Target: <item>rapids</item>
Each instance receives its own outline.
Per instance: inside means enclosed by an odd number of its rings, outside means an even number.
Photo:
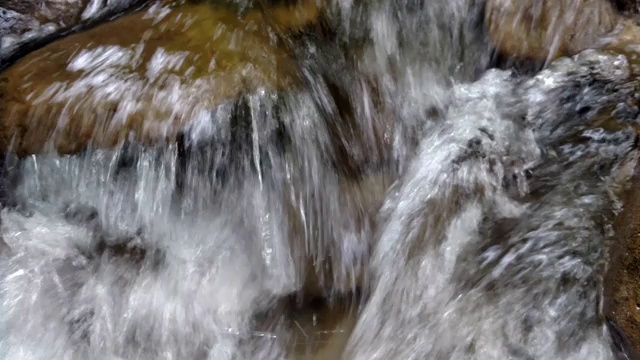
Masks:
[[[303,85],[288,91],[261,88],[213,106],[195,95],[210,88],[188,89],[167,77],[161,92],[149,94],[151,106],[164,107],[186,123],[175,143],[138,144],[133,137],[112,148],[89,147],[80,154],[59,155],[51,145],[46,152],[17,159],[8,153],[4,162],[8,205],[1,211],[3,244],[0,250],[0,351],[5,359],[195,359],[481,359],[614,359],[621,355],[614,346],[602,309],[609,243],[616,240],[612,222],[622,205],[619,197],[635,170],[638,141],[634,126],[639,112],[626,101],[635,96],[638,86],[626,56],[589,50],[554,62],[536,74],[491,68],[492,52],[482,29],[482,2],[474,0],[402,0],[361,2],[346,0],[327,5],[331,42],[311,35],[288,39]],[[137,94],[154,90],[139,86],[123,72],[138,59],[132,50],[107,45],[75,53],[67,68],[85,71],[69,86],[52,85],[38,103],[116,98],[122,103],[114,117],[140,110]],[[143,75],[154,79],[187,59],[157,52]],[[319,297],[328,308],[342,306],[343,311],[326,315],[320,310],[296,311]],[[151,6],[149,16],[165,16],[160,5]],[[317,340],[334,330],[337,335]]]

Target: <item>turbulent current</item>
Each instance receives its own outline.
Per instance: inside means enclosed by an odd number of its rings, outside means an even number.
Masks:
[[[618,354],[602,310],[604,278],[610,242],[616,240],[612,220],[621,208],[619,196],[634,173],[638,142],[633,127],[639,110],[627,104],[637,89],[627,57],[588,50],[572,58],[560,58],[535,75],[491,68],[490,50],[482,33],[481,3],[471,0],[340,2],[328,8],[332,42],[301,36],[289,42],[305,85],[287,92],[259,89],[211,108],[192,99],[189,91],[170,82],[152,102],[185,119],[178,143],[151,145],[127,141],[112,149],[88,148],[80,154],[63,155],[47,152],[18,159],[8,153],[4,173],[13,204],[1,210],[3,246],[0,255],[0,351],[5,359],[339,359],[615,359]],[[65,102],[74,97],[121,98],[120,113],[136,107],[136,93],[151,90],[134,86],[120,71],[135,59],[113,45],[76,54],[68,67],[87,70],[72,86],[51,88],[40,101]],[[312,336],[290,308],[319,296],[326,304],[355,303],[337,322],[345,348],[324,356],[321,350],[300,351],[300,335]],[[181,60],[158,53],[146,70],[148,78]],[[154,6],[148,16],[162,13]]]

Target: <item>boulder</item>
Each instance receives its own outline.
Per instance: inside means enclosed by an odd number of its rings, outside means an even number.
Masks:
[[[572,55],[588,48],[598,47],[598,40],[615,29],[621,18],[612,4],[605,0],[527,0],[523,1],[507,0],[486,0],[485,24],[489,36],[494,45],[499,52],[513,56],[547,62],[562,56]]]
[[[620,351],[635,359],[640,353],[640,283],[637,278],[640,271],[640,238],[638,212],[640,204],[640,188],[635,185],[626,191],[622,198],[624,210],[615,222],[616,236],[616,241],[612,242],[607,276],[605,280],[605,314],[615,340]],[[637,173],[632,180],[636,185],[639,179]]]
[[[39,41],[48,37],[57,38],[56,34],[83,23],[93,21],[105,21],[101,17],[107,18],[133,5],[147,1],[145,0],[69,0],[65,1],[55,0],[37,0],[31,1],[9,0],[0,5],[0,63],[3,57],[15,51],[21,45]]]
[[[314,0],[300,5],[269,8],[265,11],[249,10],[239,18],[235,12],[203,3],[157,4],[146,11],[130,14],[80,33],[73,34],[27,55],[0,75],[0,151],[14,149],[20,156],[54,149],[60,153],[75,153],[90,145],[111,147],[127,137],[149,143],[172,139],[189,124],[199,119],[206,122],[211,110],[226,100],[234,99],[240,93],[266,89],[272,91],[290,89],[299,83],[294,60],[274,36],[273,27],[278,27],[282,31],[299,29],[318,15],[319,8]]]
[[[62,26],[68,26],[79,21],[82,12],[89,2],[86,0],[70,0],[66,1],[54,0],[37,0],[31,1],[9,0],[2,7],[19,13],[25,16],[29,16],[41,23],[56,23]]]
[[[446,113],[445,131],[436,130],[423,140],[425,145],[411,166],[390,191],[379,219],[384,219],[370,261],[372,289],[348,345],[345,359],[421,358],[470,358],[487,359],[515,357],[528,358],[583,358],[585,354],[609,354],[611,342],[625,348],[620,340],[610,342],[598,312],[608,243],[613,240],[610,226],[618,209],[617,196],[629,182],[629,176],[638,158],[637,135],[634,129],[639,114],[632,109],[638,83],[631,74],[627,58],[589,50],[571,58],[561,58],[529,80],[498,70],[489,71],[476,83],[454,85],[457,96]],[[490,183],[495,184],[515,202],[500,210],[497,198],[482,199],[491,193]],[[476,166],[494,156],[494,151],[506,151],[495,157],[502,165]],[[440,158],[451,162],[430,168],[441,153],[451,151]],[[499,167],[501,171],[493,175],[488,171]],[[460,129],[455,138],[451,134],[458,125]],[[621,286],[615,280],[604,286]]]
[[[9,45],[9,37],[15,37],[23,34],[31,30],[33,30],[39,27],[39,22],[33,18],[10,9],[0,8],[0,49]]]

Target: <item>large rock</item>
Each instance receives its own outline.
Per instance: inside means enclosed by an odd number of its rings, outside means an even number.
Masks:
[[[604,332],[598,306],[611,224],[617,210],[617,196],[629,181],[629,175],[638,158],[637,135],[633,128],[638,115],[633,103],[638,84],[632,76],[627,58],[590,51],[557,61],[531,79],[514,82],[515,75],[499,71],[489,72],[475,84],[454,86],[458,96],[447,112],[443,127],[430,134],[415,161],[391,191],[378,218],[384,219],[370,261],[372,292],[362,310],[347,349],[346,359],[424,358],[489,359],[514,357],[556,359],[611,358],[609,333]]]
[[[93,21],[100,20],[101,15],[108,17],[125,9],[131,5],[145,2],[146,0],[38,0],[31,1],[16,0],[9,0],[0,4],[0,63],[5,55],[14,52],[18,46],[43,39],[56,33],[77,25],[85,21]]]
[[[147,11],[125,16],[82,33],[74,34],[30,54],[0,75],[0,149],[5,151],[11,148],[21,155],[40,152],[48,148],[63,153],[76,153],[91,143],[96,146],[112,146],[131,134],[138,140],[154,142],[172,138],[189,123],[199,119],[206,122],[211,110],[224,101],[235,98],[238,94],[263,88],[274,91],[290,88],[298,83],[296,64],[274,35],[273,27],[278,27],[282,32],[300,28],[317,17],[320,8],[313,1],[294,6],[270,7],[265,13],[251,9],[239,18],[234,12],[204,4],[186,4],[171,6],[156,5]]]
[[[623,198],[624,210],[615,222],[617,233],[616,241],[612,243],[612,248],[608,274],[605,280],[606,307],[608,320],[613,330],[614,335],[622,347],[626,347],[626,351],[635,355],[634,360],[640,353],[640,282],[638,281],[640,272],[640,238],[638,212],[640,204],[640,194],[639,187],[635,185],[627,191]],[[633,180],[637,184],[639,178],[637,173]]]
[[[606,0],[525,0],[521,1],[511,0],[487,0],[486,7],[485,23],[490,38],[499,52],[512,56],[544,61],[549,61],[562,56],[572,55],[589,48],[598,47],[600,39],[613,30],[622,19],[612,4]]]
[[[56,23],[62,26],[67,26],[79,21],[81,14],[86,7],[89,1],[85,0],[70,0],[66,1],[54,0],[37,0],[31,1],[9,0],[2,4],[4,8],[15,11],[26,16],[30,16],[41,23]]]

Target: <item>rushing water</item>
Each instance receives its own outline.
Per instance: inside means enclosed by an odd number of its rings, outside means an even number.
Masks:
[[[613,359],[615,355],[600,308],[608,242],[614,238],[610,222],[620,206],[617,196],[630,176],[636,160],[636,135],[631,126],[637,113],[623,105],[635,89],[625,57],[586,52],[573,59],[562,59],[530,79],[500,70],[483,71],[489,64],[489,49],[482,34],[481,4],[471,0],[379,1],[365,5],[343,0],[330,9],[335,42],[323,42],[304,37],[292,43],[306,86],[289,92],[258,91],[210,109],[195,103],[181,86],[167,87],[162,98],[152,102],[190,119],[179,144],[142,147],[130,141],[114,149],[90,149],[78,156],[44,154],[24,158],[16,167],[15,207],[2,210],[2,300],[0,348],[7,359],[275,359],[295,356],[291,351],[300,323],[289,319],[286,300],[291,294],[322,295],[330,300],[353,297],[359,302],[353,332],[346,335],[345,359]],[[77,54],[69,66],[91,68],[71,87],[51,89],[44,101],[66,102],[77,96],[113,96],[135,107],[136,91],[118,72],[127,58],[107,47]],[[319,287],[309,286],[309,272],[315,273]],[[602,114],[615,120],[603,125]],[[160,56],[158,61],[183,61]],[[109,86],[97,89],[98,79]]]

